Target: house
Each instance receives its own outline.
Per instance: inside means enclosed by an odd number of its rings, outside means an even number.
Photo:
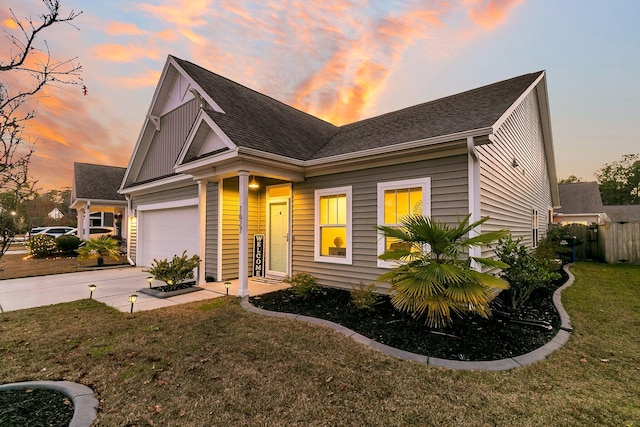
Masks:
[[[603,209],[613,223],[618,223],[622,224],[629,223],[640,223],[640,205],[605,205]]]
[[[554,211],[554,222],[562,225],[575,224],[590,225],[595,224],[599,225],[611,222],[607,214],[603,205],[598,185],[595,181],[593,182],[586,182],[559,184],[558,186],[561,206]]]
[[[507,228],[529,246],[535,246],[547,228],[552,208],[559,205],[545,71],[531,73],[469,91],[338,127],[184,60],[168,56],[120,188],[129,205],[128,252],[131,260],[141,267],[186,251],[200,256],[199,281],[239,279],[239,296],[248,295],[248,278],[253,275],[280,277],[302,271],[313,274],[321,284],[343,287],[372,282],[392,265],[377,258],[394,242],[380,238],[375,226],[397,224],[404,214],[421,213],[450,224],[471,212],[473,221],[487,215],[492,218],[482,226],[482,231]]]
[[[75,162],[74,166],[70,208],[77,211],[77,221],[78,237],[82,239],[88,239],[90,227],[114,227],[115,235],[123,237],[127,235],[126,222],[121,220],[127,217],[127,203],[124,196],[118,192],[127,168]]]

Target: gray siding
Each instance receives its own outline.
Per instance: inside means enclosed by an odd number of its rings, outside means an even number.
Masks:
[[[482,226],[482,231],[509,229],[514,237],[522,237],[525,245],[532,246],[532,209],[538,209],[540,239],[546,233],[548,222],[548,210],[552,205],[548,171],[545,158],[537,96],[535,91],[526,97],[497,131],[495,143],[477,147],[481,160],[481,216],[490,216],[490,220]],[[513,159],[517,159],[518,167],[513,167]]]
[[[156,178],[169,175],[174,173],[173,167],[184,144],[199,110],[199,103],[194,99],[161,117],[160,131],[155,133],[149,149],[145,156],[144,162],[137,177],[136,182],[142,182]]]
[[[137,218],[133,218],[129,223],[128,227],[129,229],[129,246],[128,255],[129,259],[135,262],[137,249]]]
[[[178,188],[167,190],[159,191],[147,194],[135,196],[132,199],[132,204],[134,209],[141,205],[170,202],[188,199],[197,198],[198,196],[198,187],[196,183],[190,185]]]
[[[218,216],[218,206],[219,194],[217,182],[210,182],[207,184],[206,221],[205,264],[205,277],[213,277],[218,280],[217,274],[218,260],[218,231],[219,227]]]
[[[302,183],[293,183],[293,236],[292,269],[293,273],[304,271],[313,274],[320,284],[350,289],[361,282],[368,283],[376,281],[377,277],[388,270],[377,268],[377,183],[383,182],[427,177],[431,177],[431,211],[434,218],[440,221],[455,222],[457,216],[465,216],[468,212],[468,198],[467,155],[463,154],[444,158],[350,172],[311,178]],[[352,185],[352,231],[353,235],[352,265],[334,264],[314,261],[314,190],[318,189],[338,187]]]

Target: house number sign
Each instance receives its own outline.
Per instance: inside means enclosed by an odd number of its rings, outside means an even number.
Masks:
[[[265,234],[255,234],[254,237],[253,260],[253,277],[264,277],[265,273],[264,266],[264,248]]]

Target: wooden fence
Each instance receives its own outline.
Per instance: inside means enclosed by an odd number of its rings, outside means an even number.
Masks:
[[[599,258],[609,263],[625,263],[640,264],[640,223],[626,223],[622,224],[616,223],[611,223],[598,226],[598,246],[601,254]]]

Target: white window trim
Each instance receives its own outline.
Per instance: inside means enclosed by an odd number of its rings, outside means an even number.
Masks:
[[[384,224],[384,194],[385,190],[410,188],[417,187],[421,187],[423,196],[422,201],[422,214],[426,216],[431,216],[431,181],[430,177],[386,182],[377,183],[377,224],[380,225]],[[382,233],[378,232],[377,256],[382,255],[385,251],[385,242]],[[398,262],[388,261],[384,261],[377,258],[377,266],[380,268],[394,268],[398,266]]]
[[[319,262],[352,265],[352,186],[345,186],[339,187],[315,190],[314,195],[314,261]],[[346,218],[346,257],[325,256],[320,254],[320,197],[325,196],[338,195],[340,194],[346,194],[346,203],[347,207]]]
[[[540,239],[539,215],[539,213],[537,209],[536,208],[532,208],[532,246],[534,249],[538,247]]]

